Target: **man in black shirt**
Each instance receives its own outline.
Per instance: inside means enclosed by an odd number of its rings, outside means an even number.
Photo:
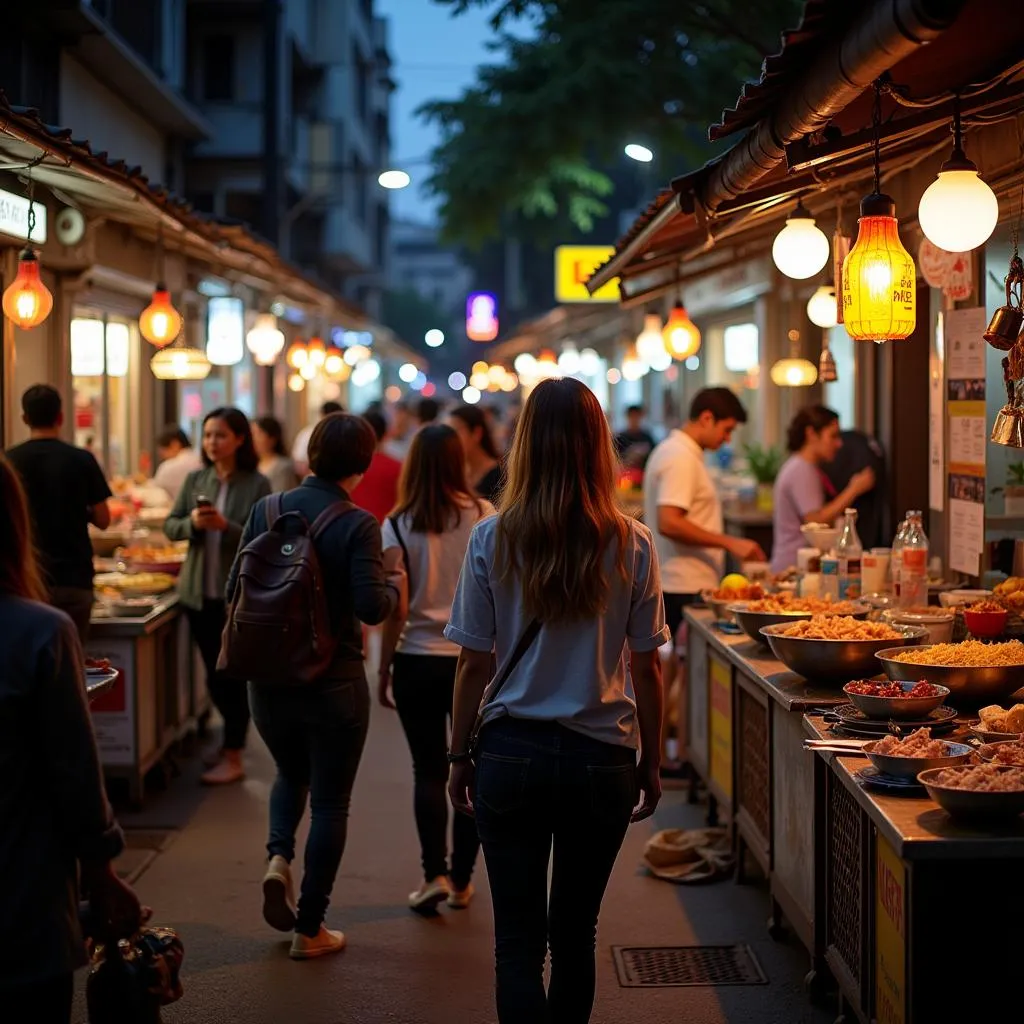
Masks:
[[[64,421],[60,394],[51,385],[39,384],[28,389],[22,397],[23,420],[30,430],[30,439],[8,451],[7,456],[19,474],[26,491],[32,518],[35,545],[40,554],[52,604],[72,617],[83,643],[87,640],[93,598],[93,573],[92,550],[88,529],[89,522],[104,530],[109,526],[111,518],[107,500],[112,494],[92,453],[61,441],[59,434]]]
[[[655,441],[652,435],[644,428],[645,410],[640,404],[627,408],[627,429],[615,435],[615,446],[619,457],[625,467],[644,469],[648,459],[655,446]]]

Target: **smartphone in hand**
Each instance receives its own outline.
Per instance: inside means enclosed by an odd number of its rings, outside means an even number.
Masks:
[[[208,509],[213,507],[213,502],[206,496],[201,494],[197,496],[196,503],[196,509]]]

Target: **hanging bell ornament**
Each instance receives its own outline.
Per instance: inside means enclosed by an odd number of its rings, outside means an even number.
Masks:
[[[985,340],[995,348],[1001,351],[1009,351],[1017,341],[1024,323],[1024,306],[1022,306],[1022,294],[1024,294],[1024,261],[1015,253],[1011,259],[1008,273],[1005,278],[1006,305],[997,308],[984,335]]]
[[[1011,376],[1010,359],[1005,357],[1002,361],[1005,388],[1007,392],[1007,402],[997,415],[989,438],[995,443],[1012,448],[1024,448],[1024,410],[1021,406],[1020,395],[1020,381],[1013,380]]]
[[[836,363],[829,347],[827,345],[822,348],[819,360],[819,381],[827,383],[837,382],[838,378]]]

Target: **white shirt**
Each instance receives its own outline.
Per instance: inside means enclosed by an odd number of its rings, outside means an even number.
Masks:
[[[459,654],[459,646],[444,638],[444,629],[449,620],[462,566],[473,528],[481,519],[494,514],[495,510],[489,502],[481,500],[479,510],[476,503],[469,503],[463,512],[459,524],[442,534],[426,534],[413,532],[409,515],[399,517],[399,528],[412,564],[407,566],[410,582],[409,614],[397,648],[399,653],[454,657]],[[401,547],[390,517],[382,525],[383,549]]]
[[[445,636],[462,647],[479,652],[496,651],[497,673],[483,697],[483,722],[503,716],[554,722],[603,742],[632,747],[638,746],[635,699],[627,666],[626,649],[639,652],[656,650],[668,639],[657,560],[650,531],[643,524],[629,520],[624,579],[615,569],[616,550],[611,546],[605,553],[605,569],[609,583],[609,601],[603,614],[593,619],[555,625],[543,624],[538,635],[496,696],[492,690],[528,625],[517,582],[499,580],[494,562],[498,515],[483,520],[473,531]]]
[[[203,464],[201,456],[197,451],[191,448],[183,448],[175,455],[161,462],[157,468],[153,480],[154,484],[167,492],[173,504],[188,474],[202,468]]]
[[[693,524],[710,532],[724,534],[724,523],[720,499],[705,465],[703,449],[682,430],[673,430],[669,437],[655,448],[646,466],[643,483],[645,520],[653,532],[665,592],[672,594],[692,594],[718,587],[725,565],[725,550],[687,545],[660,534],[657,529],[659,506],[671,506],[683,509]]]
[[[291,455],[293,461],[297,465],[308,466],[308,447],[315,425],[311,425],[306,427],[299,431],[294,440]]]

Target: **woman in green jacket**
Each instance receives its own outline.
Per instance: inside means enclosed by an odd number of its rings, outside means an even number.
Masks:
[[[190,548],[178,584],[179,598],[188,615],[192,635],[206,668],[211,699],[224,720],[223,745],[216,761],[202,777],[204,783],[215,785],[236,782],[245,778],[242,758],[250,717],[246,681],[230,677],[216,668],[226,616],[225,586],[251,507],[271,492],[269,481],[257,471],[258,460],[248,419],[239,409],[227,407],[214,409],[203,419],[202,456],[204,468],[188,475],[163,530],[170,540],[189,540]]]

